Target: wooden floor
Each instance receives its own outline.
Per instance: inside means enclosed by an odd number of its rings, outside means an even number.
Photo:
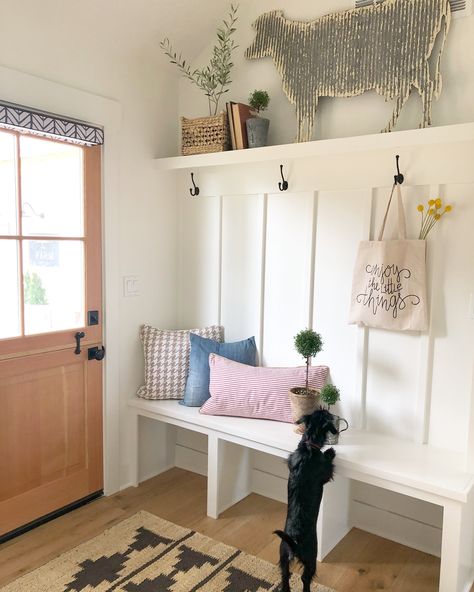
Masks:
[[[62,553],[100,533],[105,529],[140,510],[145,510],[182,526],[191,528],[213,538],[275,563],[278,556],[278,541],[271,531],[283,526],[286,507],[281,503],[253,494],[224,513],[217,521],[206,516],[206,478],[178,469],[173,469],[142,484],[137,488],[131,488],[107,498],[102,498],[6,543],[0,546],[0,586],[43,564]],[[370,592],[384,590],[392,592],[435,592],[438,585],[439,559],[359,530],[353,529],[318,568],[319,582],[334,588],[339,592]]]

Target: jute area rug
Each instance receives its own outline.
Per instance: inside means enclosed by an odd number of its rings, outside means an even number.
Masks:
[[[63,554],[36,570],[2,588],[2,592],[120,592],[259,592],[279,590],[279,572],[276,566],[204,536],[161,519],[143,511],[112,527],[100,535]],[[295,574],[292,579],[292,590],[300,592],[302,588],[300,577]],[[314,582],[312,589],[316,592],[335,592]]]

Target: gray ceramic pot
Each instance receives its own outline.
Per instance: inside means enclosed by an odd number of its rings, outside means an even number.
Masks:
[[[326,440],[325,445],[333,445],[338,444],[339,440],[339,434],[347,430],[349,426],[348,422],[343,418],[333,414],[333,422],[337,430],[337,434],[328,433]],[[344,429],[340,430],[340,423],[343,422],[347,425]]]
[[[246,120],[246,124],[248,140],[248,147],[253,148],[262,147],[267,145],[268,132],[270,123],[269,119],[257,117],[253,117]]]

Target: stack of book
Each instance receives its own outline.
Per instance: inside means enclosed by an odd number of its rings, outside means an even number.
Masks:
[[[247,130],[246,125],[246,120],[251,117],[254,117],[258,114],[247,105],[242,103],[228,102],[226,105],[230,129],[232,148],[234,150],[248,148]]]

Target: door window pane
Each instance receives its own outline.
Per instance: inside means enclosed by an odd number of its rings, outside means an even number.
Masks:
[[[0,294],[0,338],[7,338],[19,336],[21,334],[19,282],[18,261],[18,241],[14,240],[0,240],[0,255],[1,271]]]
[[[22,213],[23,235],[60,236],[83,236],[83,151],[81,147],[22,136],[20,140],[21,171],[22,181]]]
[[[17,200],[16,193],[15,136],[6,132],[0,131],[0,235],[17,235]]]
[[[84,313],[85,306],[84,263],[84,245],[82,241],[59,241],[25,240],[23,244],[23,270],[25,313],[25,335],[64,330],[84,326],[85,322]]]

